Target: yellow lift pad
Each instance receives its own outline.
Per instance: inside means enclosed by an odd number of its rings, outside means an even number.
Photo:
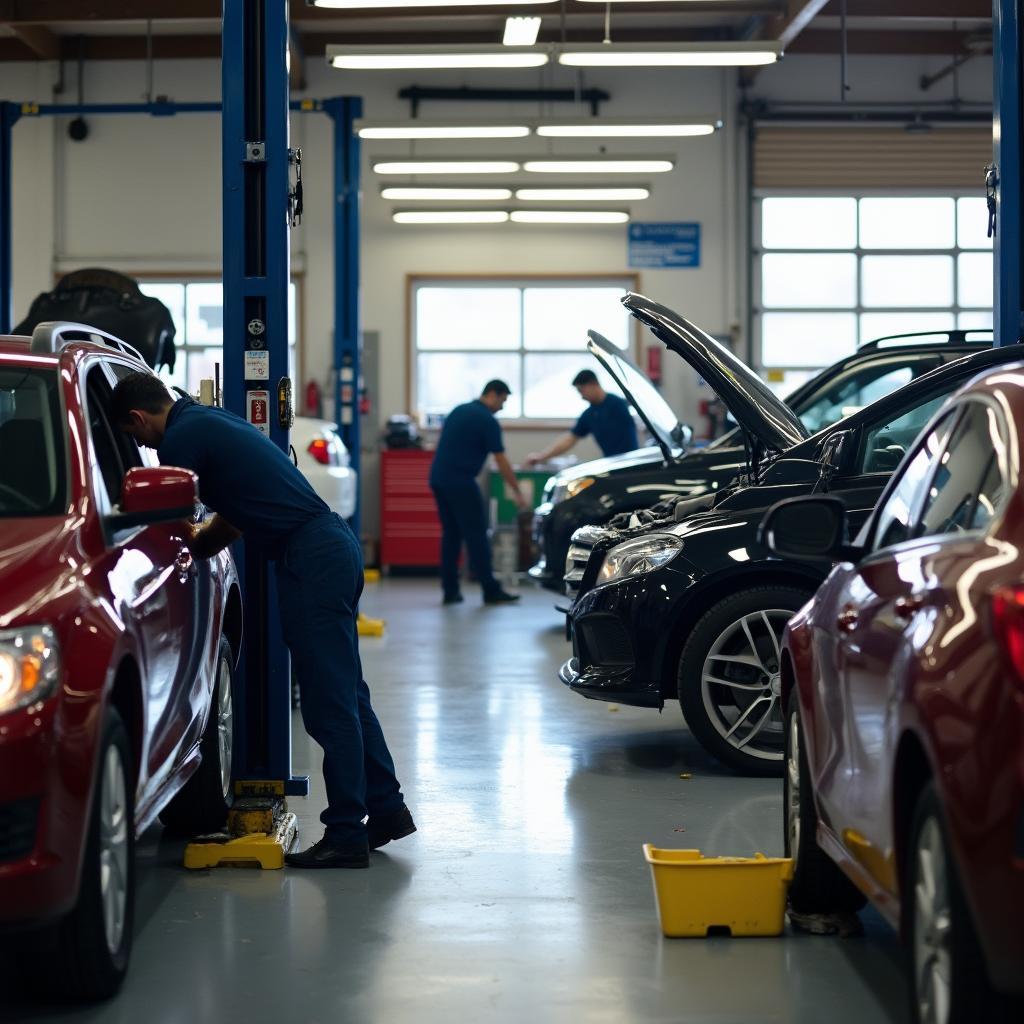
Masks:
[[[357,621],[357,631],[359,636],[374,636],[378,637],[383,636],[385,628],[385,621],[381,619],[375,619],[359,614]]]

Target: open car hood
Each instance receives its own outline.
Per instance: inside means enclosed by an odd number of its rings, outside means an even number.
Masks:
[[[761,381],[749,367],[701,329],[670,309],[642,295],[630,293],[622,298],[623,305],[639,320],[648,326],[656,337],[685,360],[708,384],[723,402],[748,439],[755,442],[765,452],[784,452],[809,436],[796,414]]]
[[[686,430],[660,393],[636,365],[624,354],[622,350],[596,331],[590,330],[588,334],[588,349],[613,378],[658,445],[666,462],[671,461],[674,453],[683,448]]]

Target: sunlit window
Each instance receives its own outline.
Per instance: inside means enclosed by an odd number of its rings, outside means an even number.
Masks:
[[[787,391],[811,370],[827,366],[875,338],[895,334],[992,327],[993,279],[992,241],[987,236],[987,206],[983,197],[860,196],[812,197],[762,197],[756,204],[755,236],[760,240],[754,289],[756,346],[761,367],[785,371],[781,391]]]
[[[413,283],[411,320],[414,355],[413,406],[420,416],[428,421],[479,395],[484,384],[495,377],[507,381],[513,392],[500,416],[509,419],[565,420],[576,417],[585,406],[570,382],[581,369],[593,369],[605,387],[617,393],[617,388],[586,348],[588,329],[596,330],[630,355],[633,322],[619,300],[636,283],[631,279],[555,279],[519,280],[491,279],[439,280],[420,279]]]

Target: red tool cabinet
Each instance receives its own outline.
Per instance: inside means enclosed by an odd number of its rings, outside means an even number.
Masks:
[[[415,449],[384,450],[381,454],[381,521],[380,562],[383,569],[391,567],[437,567],[440,562],[441,525],[428,479],[434,452]]]

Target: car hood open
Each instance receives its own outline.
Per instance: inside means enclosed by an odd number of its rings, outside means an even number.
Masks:
[[[685,360],[708,384],[725,405],[746,436],[767,453],[782,453],[809,436],[796,414],[767,387],[749,367],[704,331],[672,310],[642,295],[628,292],[621,300],[633,316],[649,327],[656,337]]]

